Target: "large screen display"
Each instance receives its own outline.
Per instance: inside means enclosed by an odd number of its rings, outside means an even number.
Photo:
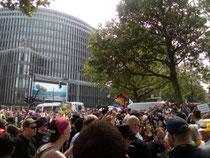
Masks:
[[[60,87],[59,89],[59,84],[49,83],[34,81],[33,84],[33,95],[34,97],[37,93],[36,100],[47,101],[66,101],[67,91],[67,87],[66,85],[62,85],[61,89]],[[39,93],[38,91],[39,88]]]

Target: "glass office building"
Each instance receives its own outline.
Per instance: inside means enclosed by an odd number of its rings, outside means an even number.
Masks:
[[[110,101],[107,97],[107,93],[99,90],[95,84],[85,81],[83,74],[82,69],[86,60],[92,53],[87,48],[88,41],[90,34],[93,30],[91,26],[79,19],[70,15],[49,9],[38,9],[36,13],[33,14],[32,19],[17,10],[11,11],[0,7],[0,89],[0,105],[27,105],[24,102],[24,97],[31,95],[31,84],[35,81],[42,81],[46,83],[60,83],[68,85],[67,101],[79,101],[84,102],[86,106],[95,106],[100,100],[103,105],[107,105]]]

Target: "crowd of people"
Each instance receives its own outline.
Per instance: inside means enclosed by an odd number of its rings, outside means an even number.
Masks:
[[[175,105],[170,106],[166,105],[137,111],[125,108],[120,111],[116,109],[110,110],[103,108],[103,110],[93,109],[87,109],[77,112],[68,110],[55,112],[56,111],[28,111],[24,109],[16,109],[10,110],[2,109],[0,112],[0,158],[61,158],[65,157],[72,158],[142,158],[184,158],[188,157],[193,158],[210,158],[210,113],[206,113],[202,114],[194,104],[184,104],[179,106]]]

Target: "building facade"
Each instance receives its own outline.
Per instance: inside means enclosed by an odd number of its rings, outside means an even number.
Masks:
[[[1,59],[0,68],[0,105],[27,105],[24,102],[24,97],[32,95],[32,85],[34,81],[42,81],[48,83],[57,83],[61,82],[68,85],[68,92],[67,101],[79,101],[84,102],[86,106],[95,106],[100,101],[103,105],[107,105],[110,101],[107,97],[107,92],[101,92],[95,84],[85,81],[82,70],[85,62],[88,57],[90,57],[91,53],[87,48],[88,41],[90,34],[93,30],[91,26],[79,19],[70,15],[49,9],[38,9],[36,13],[33,14],[32,19],[26,16],[18,10],[11,11],[0,7],[0,61]]]

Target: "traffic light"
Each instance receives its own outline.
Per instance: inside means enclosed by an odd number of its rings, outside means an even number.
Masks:
[[[35,102],[35,98],[33,97],[27,98],[29,97],[25,97],[24,100],[27,104],[33,104]]]
[[[24,100],[27,104],[29,100],[29,98],[27,97],[25,97]]]

